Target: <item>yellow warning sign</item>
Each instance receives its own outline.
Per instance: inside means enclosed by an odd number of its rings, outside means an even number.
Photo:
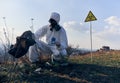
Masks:
[[[90,10],[85,20],[85,22],[94,21],[98,19],[93,15],[93,14]]]

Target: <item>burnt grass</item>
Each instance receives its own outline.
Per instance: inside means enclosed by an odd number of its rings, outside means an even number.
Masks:
[[[11,71],[16,73],[14,74],[18,74],[19,75],[15,75],[11,78],[15,78],[13,80],[9,81],[10,76],[6,76],[6,74],[1,74],[2,71],[0,71],[0,83],[7,83],[11,82],[20,83],[18,82],[23,83],[21,82],[28,83],[119,83],[120,81],[120,68],[112,67],[101,66],[92,64],[79,64],[71,63],[67,66],[62,67],[64,66],[47,67],[43,66],[41,71],[38,73],[33,72],[34,68],[30,68],[26,70],[22,69],[18,69],[15,71]],[[20,73],[21,71],[23,75],[20,78]],[[7,72],[6,69],[5,71]]]
[[[112,52],[98,53],[100,52],[95,53],[93,57],[94,61],[92,63],[89,58],[90,56],[91,55],[79,56],[71,57],[68,61],[69,65],[65,66],[57,65],[50,66],[46,66],[45,62],[44,62],[39,65],[41,68],[40,72],[34,72],[35,69],[39,67],[34,66],[30,66],[32,65],[27,63],[22,63],[23,65],[21,68],[21,64],[18,64],[15,69],[11,69],[11,72],[10,69],[11,68],[13,68],[13,64],[0,64],[0,83],[120,83],[120,51],[110,51]],[[8,73],[9,70],[10,72]]]

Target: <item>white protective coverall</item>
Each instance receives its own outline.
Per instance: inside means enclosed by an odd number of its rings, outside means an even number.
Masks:
[[[50,29],[50,25],[46,25],[36,31],[35,34],[35,38],[36,44],[30,47],[29,52],[29,59],[31,62],[35,62],[39,60],[40,53],[38,53],[38,50],[41,50],[39,51],[45,53],[55,56],[62,55],[63,57],[67,55],[66,49],[68,46],[68,42],[66,34],[66,32],[62,26],[61,25],[61,29],[58,31],[55,30],[51,31]],[[58,13],[54,12],[53,12],[50,17],[50,18],[54,19],[58,24],[60,20],[60,15]],[[51,39],[54,38],[55,38],[55,41],[60,43],[60,47],[58,48],[55,44],[51,44]],[[41,37],[42,38],[45,37],[46,39],[46,44],[45,42],[41,41]]]

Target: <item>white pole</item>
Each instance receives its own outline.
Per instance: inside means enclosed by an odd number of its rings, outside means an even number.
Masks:
[[[35,19],[31,18],[31,25],[32,23],[31,27],[30,27],[32,32],[34,32],[34,26],[33,28],[34,24],[33,26],[33,20]]]
[[[11,43],[13,43],[14,37],[14,28],[12,28],[12,36],[11,40],[12,38]]]
[[[92,22],[90,20],[90,36],[91,48],[91,63],[93,61],[92,58]]]

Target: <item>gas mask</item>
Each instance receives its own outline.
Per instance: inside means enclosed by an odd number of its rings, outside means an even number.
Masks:
[[[50,29],[52,32],[54,28],[55,30],[58,31],[62,28],[58,25],[58,24],[54,19],[50,19],[49,21],[51,29],[50,27]]]

